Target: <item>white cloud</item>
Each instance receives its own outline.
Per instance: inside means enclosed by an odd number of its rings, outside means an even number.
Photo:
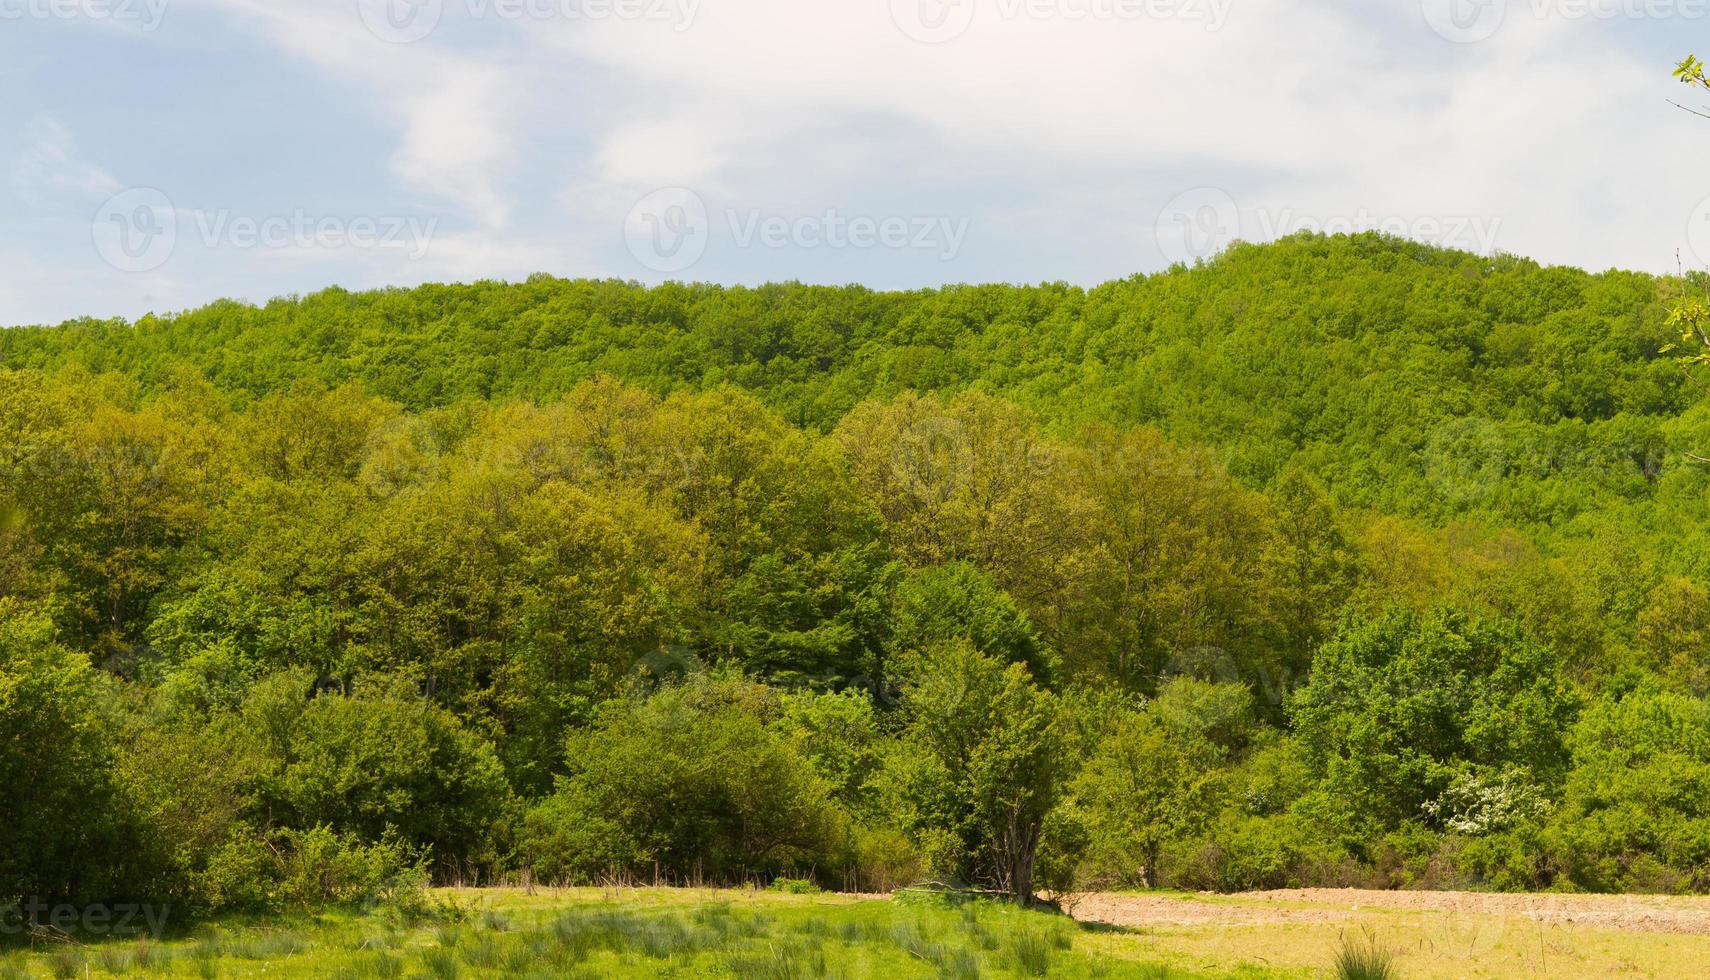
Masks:
[[[25,126],[22,136],[23,149],[12,163],[12,182],[14,193],[30,208],[63,207],[68,196],[74,199],[68,203],[80,208],[87,204],[87,199],[110,195],[121,189],[122,185],[104,170],[83,159],[69,130],[51,116],[42,115],[35,118]]]
[[[917,44],[896,28],[884,4],[808,4],[795,0],[750,0],[704,7],[692,29],[678,33],[656,24],[577,25],[538,38],[633,82],[610,88],[624,119],[600,132],[593,179],[632,195],[637,186],[677,184],[726,188],[746,201],[819,177],[827,194],[843,193],[834,159],[867,161],[869,183],[966,182],[986,226],[1013,226],[1023,216],[1084,227],[1106,248],[1123,249],[1117,227],[1133,228],[1136,200],[1156,208],[1184,189],[1208,183],[1224,187],[1247,209],[1330,220],[1363,212],[1407,218],[1472,216],[1501,221],[1500,247],[1558,261],[1660,267],[1699,193],[1696,175],[1663,172],[1668,153],[1684,160],[1703,133],[1660,119],[1667,67],[1608,46],[1606,22],[1517,17],[1482,45],[1453,46],[1430,31],[1412,3],[1380,13],[1314,0],[1237,2],[1218,32],[1198,22],[1003,17],[1004,0],[979,0],[973,25],[955,41]],[[1042,215],[1025,201],[1073,199],[1081,205]]]
[[[499,189],[515,155],[522,87],[516,80],[527,68],[504,58],[462,54],[428,40],[407,45],[378,39],[366,28],[350,0],[196,0],[238,14],[238,22],[255,35],[334,74],[353,97],[366,103],[380,123],[401,128],[401,140],[392,161],[394,172],[406,185],[459,205],[471,219],[489,228],[502,228],[510,218],[511,203]]]
[[[146,55],[160,72],[237,31],[261,46],[256,73],[306,66],[328,85],[303,87],[305,100],[334,90],[390,142],[385,188],[370,210],[437,218],[441,227],[426,258],[334,249],[272,255],[181,248],[167,280],[140,282],[94,266],[67,277],[16,274],[2,283],[11,319],[31,295],[56,291],[61,313],[123,309],[126,302],[196,302],[234,293],[254,299],[334,281],[356,286],[529,274],[647,275],[625,250],[624,220],[635,203],[659,187],[688,186],[705,197],[716,227],[706,259],[683,275],[753,281],[801,276],[905,285],[998,278],[1092,282],[1164,265],[1153,229],[1160,207],[1189,188],[1219,186],[1238,204],[1244,237],[1353,219],[1474,219],[1497,223],[1496,247],[1554,262],[1667,270],[1707,189],[1698,162],[1710,125],[1668,107],[1667,61],[1622,38],[1644,34],[1666,42],[1682,25],[1531,17],[1519,3],[1492,39],[1455,46],[1430,31],[1417,2],[1359,6],[1336,0],[1139,0],[1125,9],[1225,4],[1223,22],[1027,15],[1030,2],[1061,11],[1115,8],[1128,0],[971,0],[974,20],[960,37],[937,45],[913,41],[892,16],[916,0],[706,0],[690,21],[471,17],[492,1],[447,0],[437,32],[413,44],[377,39],[348,0],[179,0]],[[131,178],[121,156],[90,163],[60,120],[100,115],[26,117],[9,175],[23,210],[0,221],[0,237],[53,220],[62,246],[87,261],[89,207]],[[773,215],[939,215],[969,221],[968,245],[952,263],[925,256],[730,247],[722,221],[730,209]],[[342,132],[328,128],[325,172],[303,175],[307,195],[349,216]],[[222,158],[205,154],[182,163],[182,187],[206,176],[231,183]],[[195,119],[195,93],[176,91],[163,119]],[[59,69],[47,58],[13,70],[23,88]],[[266,216],[278,201],[246,202],[239,193],[221,199],[237,213]],[[172,173],[155,156],[150,174]]]

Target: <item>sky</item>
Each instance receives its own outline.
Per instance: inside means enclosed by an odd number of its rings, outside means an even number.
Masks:
[[[789,280],[905,288],[964,282],[1104,282],[1210,256],[1236,238],[1261,242],[1301,230],[1380,230],[1480,253],[1511,252],[1553,264],[1660,271],[1710,266],[1710,123],[1668,103],[1703,104],[1668,74],[1685,53],[1710,54],[1710,0],[233,0],[0,0],[0,325],[167,313],[228,297],[256,303],[337,285],[353,289],[532,275],[749,283]]]

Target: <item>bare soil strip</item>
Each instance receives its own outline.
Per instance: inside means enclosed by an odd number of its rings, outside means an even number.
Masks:
[[[1126,927],[1216,925],[1260,925],[1290,923],[1328,923],[1348,921],[1378,911],[1451,913],[1456,915],[1521,916],[1539,922],[1618,931],[1710,935],[1710,898],[1640,895],[1505,894],[1431,891],[1387,891],[1320,889],[1296,889],[1231,895],[1207,895],[1098,893],[1086,897],[1073,907],[1076,919]]]

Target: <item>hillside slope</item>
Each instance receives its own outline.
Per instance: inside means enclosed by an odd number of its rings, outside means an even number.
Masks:
[[[1094,287],[985,285],[907,292],[783,284],[752,288],[553,279],[352,293],[336,289],[256,307],[230,302],[133,323],[88,321],[0,332],[0,366],[119,371],[153,387],[185,364],[239,397],[268,394],[305,378],[336,385],[349,380],[415,410],[472,398],[551,399],[591,376],[607,374],[658,393],[731,384],[752,391],[793,423],[826,430],[859,401],[914,390],[980,389],[1018,401],[1059,432],[1090,422],[1156,425],[1179,442],[1214,447],[1237,476],[1262,485],[1294,462],[1326,481],[1341,502],[1437,520],[1484,511],[1506,523],[1559,526],[1585,512],[1652,498],[1677,477],[1700,489],[1696,476],[1674,473],[1681,449],[1710,445],[1710,420],[1689,411],[1701,395],[1659,350],[1671,337],[1663,322],[1670,283],[1632,272],[1593,274],[1506,257],[1492,259],[1369,235],[1356,237],[1299,236],[1265,246],[1240,245],[1211,263]]]

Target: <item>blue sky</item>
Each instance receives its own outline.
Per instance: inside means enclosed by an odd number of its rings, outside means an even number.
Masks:
[[[553,275],[755,283],[783,279],[903,287],[974,281],[1104,281],[1210,254],[1234,237],[1260,241],[1299,229],[1381,229],[1476,251],[1510,251],[1553,263],[1659,270],[1710,264],[1710,125],[1666,104],[1691,94],[1668,80],[1669,66],[1688,50],[1710,55],[1709,0],[411,0],[0,0],[0,324],[175,311],[227,296],[255,302],[318,289]]]

